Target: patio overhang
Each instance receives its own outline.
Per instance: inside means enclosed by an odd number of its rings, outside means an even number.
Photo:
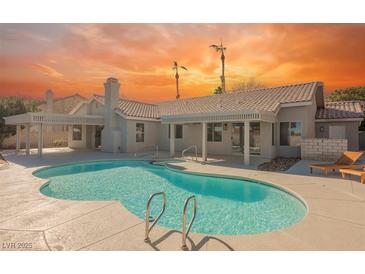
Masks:
[[[202,147],[202,160],[205,162],[207,159],[207,131],[209,123],[214,123],[237,122],[244,123],[244,161],[245,165],[249,165],[250,161],[250,157],[249,153],[250,149],[250,121],[262,121],[271,123],[275,123],[277,120],[276,115],[272,112],[266,111],[249,110],[245,111],[235,112],[197,113],[183,114],[175,115],[161,116],[161,123],[168,124],[202,124],[201,130],[202,129],[201,135],[202,137],[201,141]],[[175,138],[170,138],[170,154],[173,158],[175,154]],[[175,136],[175,126],[170,126],[170,136]]]
[[[276,122],[276,116],[274,113],[266,111],[248,111],[244,112],[227,112],[221,113],[223,112],[209,113],[195,113],[187,114],[171,115],[161,116],[160,118],[162,123],[200,123],[221,122],[258,121],[263,121],[272,123]]]
[[[5,117],[4,116],[5,124],[10,125],[16,125],[16,152],[20,151],[20,136],[21,126],[25,124],[26,130],[26,155],[30,155],[30,125],[38,125],[38,156],[42,156],[43,142],[43,125],[54,125],[104,125],[104,117],[96,115],[77,115],[63,114],[51,113],[39,112],[37,113],[27,113]]]
[[[57,125],[71,125],[75,124],[82,125],[104,125],[104,117],[96,115],[72,115],[68,114],[46,113],[42,112],[36,113],[29,112],[29,113],[20,114],[7,117],[4,116],[5,124],[10,125],[38,124]]]

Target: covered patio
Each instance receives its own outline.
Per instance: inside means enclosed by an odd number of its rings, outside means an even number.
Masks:
[[[37,153],[39,157],[42,156],[44,127],[46,126],[59,125],[103,125],[104,121],[103,116],[93,115],[74,115],[64,114],[48,113],[41,112],[37,113],[27,113],[6,117],[4,117],[6,125],[16,125],[16,153],[18,153],[20,149],[20,137],[21,127],[24,126],[25,128],[25,146],[26,156],[30,155],[30,132],[31,126],[37,126],[38,136],[38,140]]]
[[[243,111],[245,112],[219,113],[197,113],[181,115],[161,117],[162,124],[169,124],[169,136],[175,136],[176,125],[196,125],[200,124],[201,129],[200,140],[196,139],[194,141],[197,146],[201,147],[201,157],[203,162],[206,162],[208,157],[208,142],[211,141],[213,147],[215,130],[219,136],[219,134],[223,135],[222,131],[227,129],[227,124],[235,125],[237,129],[237,133],[233,132],[233,128],[229,139],[226,143],[232,142],[233,146],[234,137],[238,139],[238,150],[241,143],[243,143],[242,151],[243,153],[243,161],[246,166],[250,165],[250,153],[252,156],[252,144],[250,144],[250,139],[253,139],[253,133],[250,129],[253,123],[257,123],[259,130],[259,138],[264,135],[270,136],[272,128],[275,127],[276,119],[274,113],[266,111]],[[175,138],[170,138],[170,157],[176,157],[176,151]],[[266,138],[270,144],[271,147],[271,138]],[[215,125],[219,124],[220,126],[216,130]],[[260,126],[265,123],[265,128]]]

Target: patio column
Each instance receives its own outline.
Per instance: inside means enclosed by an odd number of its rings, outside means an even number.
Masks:
[[[202,159],[204,162],[207,161],[207,124],[208,123],[204,122],[202,124]]]
[[[30,155],[30,124],[26,124],[26,130],[25,128],[26,136],[25,140],[26,146],[26,155]]]
[[[16,154],[18,154],[20,149],[20,137],[21,125],[17,124],[16,127]]]
[[[250,127],[250,123],[249,121],[245,121],[244,124],[244,163],[245,165],[249,165],[250,163],[250,136],[249,131]]]
[[[169,124],[170,130],[170,156],[173,157],[175,156],[175,125],[173,124]]]
[[[40,122],[40,124],[38,124],[38,156],[40,157],[42,156],[43,140],[43,126]]]

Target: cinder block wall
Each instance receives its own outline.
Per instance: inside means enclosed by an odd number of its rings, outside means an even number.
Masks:
[[[301,147],[301,158],[307,160],[312,160],[331,161],[336,160],[344,151],[348,150],[348,143],[347,139],[337,139],[315,138],[307,138],[302,140]]]

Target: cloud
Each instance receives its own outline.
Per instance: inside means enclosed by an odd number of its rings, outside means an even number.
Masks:
[[[245,79],[255,77],[267,86],[305,81],[319,80],[324,81],[327,93],[337,88],[365,84],[365,24],[44,24],[30,25],[25,24],[17,26],[0,27],[0,35],[6,42],[0,52],[0,80],[7,82],[11,80],[12,84],[0,85],[0,93],[6,89],[7,92],[23,90],[25,78],[33,87],[28,86],[31,91],[44,85],[55,90],[59,96],[71,94],[76,91],[86,96],[103,91],[103,80],[113,73],[119,78],[122,84],[122,96],[148,101],[158,101],[173,98],[175,94],[175,79],[171,67],[174,60],[187,67],[189,71],[181,73],[181,93],[184,97],[210,94],[214,88],[220,84],[220,56],[208,46],[218,42],[222,38],[226,48],[226,83],[228,88]],[[16,35],[6,30],[10,27],[25,35]],[[20,71],[24,77],[19,77]]]
[[[31,68],[35,71],[42,73],[45,75],[46,75],[53,78],[57,78],[59,79],[64,77],[64,75],[63,74],[48,66],[41,64],[31,64]]]

